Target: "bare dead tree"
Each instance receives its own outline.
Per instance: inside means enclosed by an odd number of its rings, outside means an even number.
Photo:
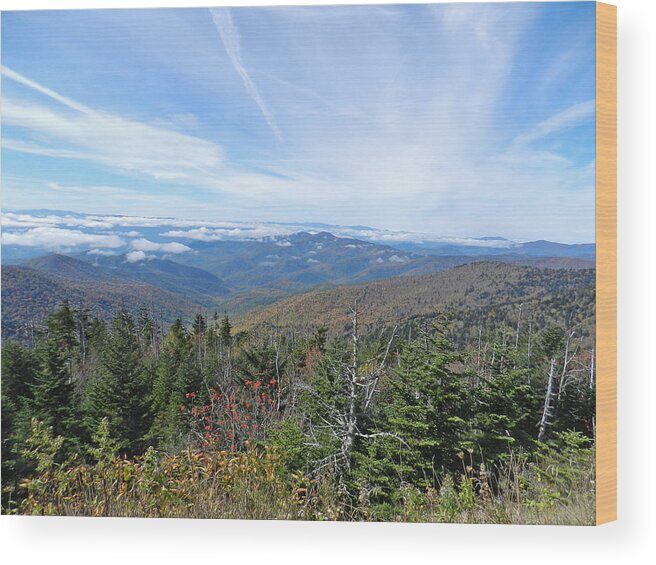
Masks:
[[[562,393],[565,387],[565,383],[568,372],[569,365],[576,355],[578,351],[578,345],[570,356],[571,343],[575,335],[575,330],[570,330],[567,335],[564,354],[563,363],[558,389],[557,400],[560,401]]]
[[[362,362],[360,352],[359,319],[360,313],[357,299],[350,309],[351,327],[351,349],[348,361],[343,359],[331,359],[329,369],[333,374],[341,376],[344,382],[344,389],[346,400],[344,405],[329,403],[307,383],[299,383],[299,387],[309,393],[321,408],[321,413],[317,415],[318,421],[311,425],[311,436],[315,437],[309,444],[318,444],[313,428],[324,430],[336,440],[339,447],[337,451],[314,463],[314,472],[333,464],[340,475],[349,468],[355,443],[357,438],[368,439],[393,435],[386,432],[367,433],[361,429],[362,422],[370,411],[381,377],[385,371],[396,335],[396,325],[379,354]]]
[[[546,392],[542,415],[539,425],[538,437],[538,441],[542,441],[544,437],[552,412],[553,383],[555,379],[556,363],[555,357],[550,360],[550,366]]]
[[[590,371],[589,374],[589,388],[593,388],[594,387],[595,379],[595,350],[596,349],[592,348],[591,353]]]
[[[531,365],[532,331],[532,320],[529,320],[529,327],[527,347],[527,368],[530,369]],[[528,373],[528,383],[530,386],[530,370]]]
[[[352,363],[347,374],[348,402],[347,406],[346,427],[346,436],[343,448],[345,457],[349,457],[352,449],[357,428],[357,414],[358,392],[357,388],[358,380],[358,342],[359,338],[358,333],[358,305],[356,299],[351,310],[352,334]]]
[[[518,315],[516,328],[515,343],[515,350],[517,350],[518,349],[519,341],[520,330],[522,313],[523,303],[519,305],[519,311]]]

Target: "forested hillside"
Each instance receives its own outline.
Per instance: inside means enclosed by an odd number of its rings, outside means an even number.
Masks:
[[[595,352],[584,297],[594,273],[561,271],[558,283],[551,272],[493,264],[463,266],[452,276],[412,277],[300,296],[277,304],[278,326],[255,322],[249,331],[237,331],[228,316],[196,314],[192,324],[165,325],[146,308],[135,317],[125,310],[110,320],[94,316],[66,302],[55,310],[27,346],[4,340],[2,355],[2,441],[3,511],[35,514],[544,523],[593,523]],[[481,308],[486,303],[490,323],[469,327],[468,317],[445,316],[442,306],[454,298],[459,307]],[[522,324],[518,308],[531,304],[532,322]],[[561,324],[550,309],[577,312]],[[407,326],[407,316],[417,309],[423,323]],[[511,320],[492,314],[510,303]],[[337,319],[340,332],[322,325]],[[315,315],[318,327],[305,323]],[[326,319],[322,309],[332,301]]]
[[[359,299],[361,308],[366,314],[366,326],[370,331],[396,324],[405,325],[412,321],[429,320],[439,312],[452,312],[454,316],[452,330],[464,341],[473,339],[482,330],[489,331],[506,327],[514,327],[518,322],[528,328],[529,324],[538,329],[553,325],[577,325],[588,340],[594,338],[595,302],[595,270],[560,270],[538,269],[493,262],[481,262],[457,267],[443,272],[429,275],[397,277],[360,285],[348,285],[301,294],[279,301],[270,306],[252,311],[238,318],[235,324],[241,329],[249,329],[263,325],[310,330],[325,327],[340,335],[349,329],[349,306]]]
[[[70,275],[50,274],[23,267],[2,265],[2,333],[3,339],[17,338],[25,341],[33,340],[36,330],[43,325],[45,318],[65,299],[75,306],[108,320],[122,309],[135,313],[145,307],[152,308],[159,316],[168,321],[172,321],[176,318],[190,319],[201,306],[180,294],[167,291],[159,287],[115,276],[108,278],[98,277],[86,278],[77,267]]]

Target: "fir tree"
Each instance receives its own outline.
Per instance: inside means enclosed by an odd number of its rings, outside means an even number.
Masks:
[[[186,394],[192,392],[200,392],[203,388],[202,371],[191,339],[179,318],[170,328],[165,340],[163,353],[156,364],[151,397],[151,409],[154,419],[148,436],[161,447],[166,448],[174,447],[187,431],[186,420],[179,407],[184,403]]]
[[[146,401],[147,393],[141,353],[138,344],[132,319],[128,313],[122,311],[115,318],[101,354],[101,369],[89,386],[85,403],[86,424],[90,432],[95,431],[101,418],[107,418],[113,436],[117,438],[123,450],[128,453],[138,453],[144,445],[143,437],[148,427],[148,417]]]
[[[431,332],[418,339],[408,342],[401,351],[398,368],[389,380],[387,393],[376,426],[377,440],[367,444],[364,456],[360,456],[360,463],[373,482],[383,488],[404,483],[410,483],[421,487],[434,486],[434,474],[439,471],[457,469],[460,462],[456,454],[467,444],[468,418],[471,412],[470,397],[466,375],[461,371],[456,371],[455,366],[464,360],[463,355],[455,351],[447,336],[448,323],[444,321],[435,324]]]
[[[223,348],[227,349],[231,346],[232,342],[232,327],[227,313],[223,318],[221,322],[219,333],[220,342]]]
[[[8,509],[10,504],[17,500],[19,480],[26,475],[29,468],[28,463],[21,455],[21,437],[27,437],[27,425],[22,435],[19,424],[22,415],[24,420],[30,417],[25,407],[31,397],[31,387],[34,382],[38,366],[38,360],[32,351],[26,349],[15,343],[9,343],[2,348],[1,424],[2,434],[1,454],[2,466],[2,509]]]

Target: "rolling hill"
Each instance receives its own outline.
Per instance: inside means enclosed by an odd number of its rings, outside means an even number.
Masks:
[[[349,309],[357,298],[360,304],[362,325],[372,328],[402,324],[417,318],[429,318],[441,312],[454,311],[457,325],[471,327],[494,317],[497,323],[505,317],[509,323],[516,323],[520,303],[526,317],[533,316],[537,325],[579,323],[586,327],[588,334],[594,327],[595,270],[562,270],[540,269],[494,262],[478,262],[427,275],[398,277],[364,284],[342,286],[299,294],[239,316],[235,322],[237,329],[247,330],[263,325],[276,323],[284,328],[315,329],[324,325],[337,334],[350,330]]]
[[[187,296],[210,304],[212,297],[226,295],[230,291],[222,281],[210,273],[199,268],[183,265],[167,259],[153,259],[132,263],[126,260],[124,256],[93,257],[93,262],[89,262],[89,255],[76,258],[59,254],[51,254],[35,258],[25,261],[22,266],[44,273],[72,280],[105,283],[109,282],[124,283],[142,283]]]
[[[21,337],[22,328],[31,323],[39,324],[67,298],[73,307],[86,307],[94,314],[108,319],[124,308],[135,313],[142,307],[153,308],[154,312],[169,323],[178,317],[188,319],[203,306],[178,294],[170,292],[156,286],[143,283],[117,280],[104,280],[85,278],[76,279],[23,267],[4,265],[2,269],[2,337],[10,336]],[[84,268],[75,264],[74,272],[79,272]]]
[[[136,262],[126,261],[125,256],[94,256],[92,268],[101,268],[105,272],[125,280],[131,280],[153,285],[172,292],[186,295],[198,300],[207,300],[217,296],[223,296],[230,292],[229,287],[220,279],[208,271],[201,268],[183,264],[167,259],[159,259],[155,258]]]

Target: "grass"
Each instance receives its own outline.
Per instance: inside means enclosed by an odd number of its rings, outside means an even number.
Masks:
[[[300,473],[289,473],[276,451],[249,446],[242,452],[185,450],[175,455],[161,455],[150,449],[142,456],[130,459],[117,456],[115,448],[107,437],[100,437],[100,446],[90,452],[96,463],[56,462],[61,443],[38,424],[29,451],[36,463],[36,474],[23,483],[27,496],[14,512],[33,515],[300,520],[326,520],[525,524],[593,525],[594,521],[594,450],[580,445],[575,434],[559,448],[544,446],[541,454],[535,457],[512,452],[493,474],[481,466],[477,469],[463,463],[463,472],[458,476],[446,475],[436,480],[436,487],[421,491],[409,485],[399,488],[385,504],[371,504],[366,486],[350,496],[330,475],[312,478]]]

